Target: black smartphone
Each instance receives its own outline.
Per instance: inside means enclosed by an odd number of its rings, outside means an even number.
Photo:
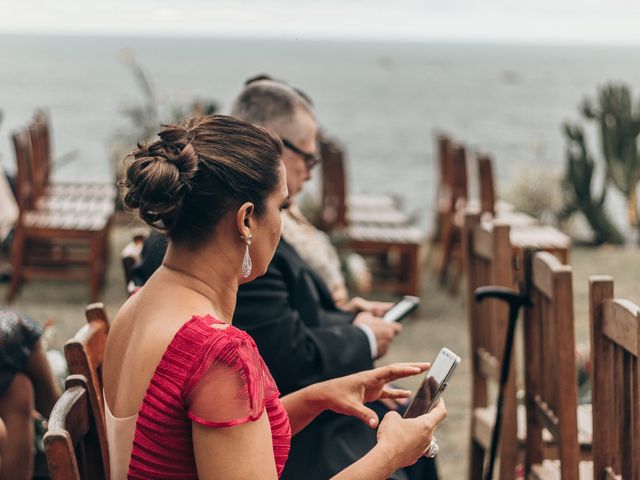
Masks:
[[[400,301],[395,304],[384,314],[383,319],[387,322],[391,323],[400,321],[404,319],[412,312],[417,308],[420,302],[419,298],[414,296],[406,295]]]
[[[429,412],[435,405],[448,384],[456,367],[460,362],[460,357],[447,348],[442,348],[422,382],[412,401],[402,417],[407,418],[414,418]]]

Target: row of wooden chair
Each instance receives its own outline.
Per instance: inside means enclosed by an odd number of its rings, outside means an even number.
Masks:
[[[29,278],[81,279],[89,281],[91,301],[95,301],[102,285],[109,254],[109,233],[115,206],[116,191],[113,185],[89,183],[55,183],[51,181],[52,153],[49,117],[43,112],[37,112],[27,128],[16,132],[12,135],[16,157],[16,183],[19,217],[16,223],[11,254],[12,278],[8,293],[8,302],[14,298],[22,282]]]
[[[490,386],[498,382],[508,318],[507,305],[494,299],[477,304],[473,294],[478,287],[490,285],[519,289],[531,299],[531,306],[525,309],[521,340],[523,359],[524,405],[518,403],[516,360],[512,359],[507,383],[499,448],[499,479],[514,480],[518,464],[524,465],[526,478],[576,480],[584,478],[640,480],[640,384],[638,380],[638,356],[640,341],[640,308],[628,301],[614,298],[612,277],[593,277],[589,279],[590,299],[592,383],[593,404],[577,406],[572,271],[570,267],[548,252],[541,252],[532,247],[520,251],[511,244],[510,225],[498,221],[487,223],[481,221],[479,212],[465,212],[462,239],[466,272],[466,301],[471,343],[472,377],[472,416],[469,479],[481,479],[496,415],[494,406],[489,398]]]

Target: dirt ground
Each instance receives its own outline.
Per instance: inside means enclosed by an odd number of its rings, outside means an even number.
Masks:
[[[460,479],[466,477],[467,451],[469,442],[470,362],[466,319],[462,295],[452,296],[439,288],[430,268],[425,265],[424,270],[421,307],[415,315],[404,323],[404,328],[394,343],[390,352],[380,363],[388,363],[396,361],[432,361],[441,347],[446,346],[458,354],[462,361],[445,395],[448,417],[437,432],[440,447],[439,464],[441,479]],[[577,248],[571,252],[571,261],[574,271],[574,292],[577,342],[588,342],[587,279],[590,274],[609,274],[616,279],[616,295],[640,302],[638,287],[638,272],[640,268],[640,254],[637,248]],[[88,285],[78,282],[32,281],[25,285],[11,308],[24,312],[42,323],[50,318],[56,321],[56,332],[51,344],[59,349],[66,339],[70,338],[84,322],[83,310],[88,298]],[[120,224],[112,233],[113,258],[107,274],[106,287],[101,298],[112,317],[126,298],[119,253],[131,236],[131,229]],[[403,382],[405,386],[416,388],[419,377]],[[8,284],[4,283],[0,285],[0,299],[4,300]]]

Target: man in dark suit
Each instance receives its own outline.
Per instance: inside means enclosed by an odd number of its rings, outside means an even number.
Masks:
[[[282,238],[266,275],[240,287],[233,323],[248,332],[254,339],[282,393],[286,394],[313,383],[372,368],[374,359],[384,355],[398,330],[398,325],[385,323],[380,317],[380,304],[363,302],[352,312],[337,308],[325,283],[301,257],[292,245]],[[280,136],[284,145],[283,158],[287,171],[287,183],[292,202],[310,176],[311,169],[317,161],[317,124],[311,103],[306,95],[280,82],[263,79],[248,84],[236,99],[230,114],[270,129]],[[367,453],[376,442],[375,431],[354,418],[325,412],[293,439],[291,452],[282,479],[327,479]],[[437,479],[434,462],[425,459],[412,468],[397,472],[393,479]],[[383,405],[377,403],[370,405],[381,417],[388,410]]]

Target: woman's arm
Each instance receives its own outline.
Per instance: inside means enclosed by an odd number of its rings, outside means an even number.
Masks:
[[[293,436],[303,429],[321,413],[328,408],[323,405],[316,390],[316,384],[310,386],[297,391],[281,398],[281,402],[287,412]]]
[[[233,427],[211,428],[192,421],[192,435],[198,478],[205,480],[214,479],[237,480],[277,480],[278,476],[275,463],[270,424],[266,410],[257,421],[250,421]]]

